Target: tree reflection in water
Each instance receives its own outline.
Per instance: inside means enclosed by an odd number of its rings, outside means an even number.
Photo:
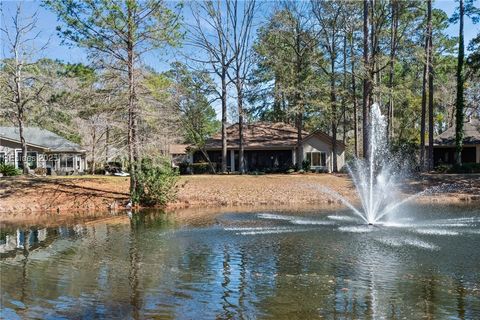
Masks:
[[[220,224],[193,226],[183,225],[172,215],[156,211],[112,218],[95,223],[80,223],[44,228],[34,226],[3,228],[0,241],[2,297],[3,315],[17,315],[23,318],[63,317],[70,318],[129,318],[138,319],[158,317],[167,319],[182,318],[264,318],[284,319],[345,318],[379,319],[456,317],[460,319],[475,319],[480,315],[479,283],[480,253],[476,249],[480,240],[478,233],[458,231],[459,236],[423,236],[423,242],[435,242],[435,248],[400,246],[393,239],[410,239],[413,232],[403,229],[375,229],[376,234],[340,232],[337,225],[328,224],[293,230],[289,220],[259,221],[255,214],[229,214],[228,228]],[[255,232],[268,227],[273,233]],[[248,234],[241,234],[241,228],[250,228]]]

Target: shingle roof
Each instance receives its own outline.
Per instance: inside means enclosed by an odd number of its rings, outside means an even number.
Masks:
[[[66,139],[50,131],[36,127],[24,127],[24,134],[27,144],[31,144],[49,149],[49,151],[58,152],[82,152],[84,151],[81,146]],[[0,127],[0,141],[2,137],[3,138],[20,142],[19,131],[18,127]]]
[[[172,154],[186,154],[187,152],[187,148],[190,146],[187,144],[171,144],[169,147],[169,153]]]
[[[297,145],[297,128],[289,124],[281,123],[255,122],[257,123],[244,125],[244,147],[253,149],[264,148],[273,148],[284,147],[291,148]],[[239,126],[237,123],[227,127],[227,148],[239,148]],[[206,140],[205,149],[221,149],[222,145],[221,133],[217,133],[211,138]],[[311,135],[307,132],[302,130],[302,140]],[[320,132],[316,130],[314,134],[315,134]],[[323,134],[327,137],[331,138],[327,135]]]
[[[464,122],[464,135],[463,144],[480,144],[480,120],[476,119],[471,119],[470,121]],[[441,134],[435,137],[434,141],[434,145],[455,145],[455,140],[456,132],[455,134],[456,126],[454,125],[446,130]]]

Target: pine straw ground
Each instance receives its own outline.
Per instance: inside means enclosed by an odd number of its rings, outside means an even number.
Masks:
[[[347,175],[320,174],[254,175],[205,175],[183,176],[179,180],[177,201],[169,205],[169,209],[186,208],[216,207],[293,206],[339,203],[333,197],[321,191],[323,187],[337,192],[352,201],[357,201],[352,183]],[[90,176],[70,177],[0,177],[0,221],[22,213],[31,214],[35,212],[58,212],[64,214],[82,211],[106,211],[114,209],[122,209],[128,201],[129,179],[124,177],[102,176]],[[480,201],[480,175],[470,175],[423,175],[409,181],[403,187],[403,192],[407,194],[423,190],[431,186],[451,186],[441,188],[449,192],[421,197],[420,201],[450,202]]]

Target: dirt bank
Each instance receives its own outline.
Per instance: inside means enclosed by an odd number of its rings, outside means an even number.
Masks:
[[[215,175],[182,176],[179,181],[178,198],[175,203],[170,204],[169,209],[192,207],[239,207],[258,206],[307,205],[337,202],[333,197],[321,192],[321,188],[328,188],[353,201],[357,201],[353,186],[348,176],[344,175],[318,174],[264,175],[259,176]],[[129,179],[123,177],[86,176],[82,177],[48,177],[42,178],[24,177],[0,178],[0,220],[8,216],[38,212],[54,212],[65,214],[81,211],[104,211],[123,208],[128,199]],[[406,182],[402,187],[404,194],[411,194],[433,186],[440,186],[441,193],[434,193],[421,197],[419,201],[436,202],[480,201],[480,175],[423,175]]]

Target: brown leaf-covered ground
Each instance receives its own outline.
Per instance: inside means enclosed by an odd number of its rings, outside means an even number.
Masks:
[[[179,182],[177,201],[169,205],[170,209],[182,208],[223,207],[290,206],[299,206],[321,204],[338,204],[337,199],[322,190],[327,188],[340,194],[352,201],[357,201],[353,185],[347,175],[319,174],[281,174],[277,175],[204,175],[182,176]],[[114,209],[122,209],[128,201],[129,179],[124,177],[102,176],[85,176],[81,177],[0,177],[0,220],[13,216],[41,212],[55,212],[63,215],[81,211],[106,211]],[[424,196],[419,200],[441,202],[480,201],[480,175],[476,175],[423,175],[407,181],[401,188],[404,193],[411,194],[433,186],[441,186],[436,193]]]

